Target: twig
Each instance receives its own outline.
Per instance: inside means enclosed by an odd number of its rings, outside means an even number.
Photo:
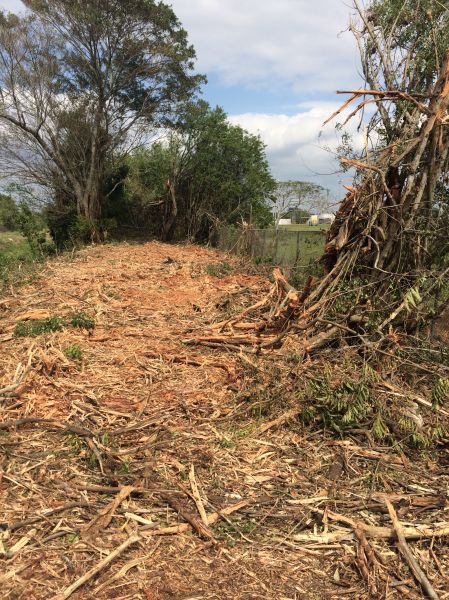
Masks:
[[[301,413],[301,409],[293,409],[283,414],[276,419],[270,422],[265,424],[259,428],[253,433],[256,435],[260,435],[266,432],[271,429],[276,428],[283,425],[288,421],[296,417]]]
[[[206,526],[208,525],[207,516],[201,496],[198,487],[195,476],[195,469],[193,463],[191,469],[189,473],[189,479],[192,491],[193,498],[197,507],[199,513],[203,522]]]
[[[140,537],[136,535],[133,535],[124,542],[85,574],[62,592],[53,597],[51,600],[66,600],[78,589],[100,572],[132,545],[133,545],[140,541]]]
[[[207,525],[204,524],[200,521],[193,515],[176,499],[172,496],[168,494],[164,493],[160,497],[166,502],[177,512],[197,531],[198,535],[204,539],[211,541],[215,541],[215,538],[212,532]]]
[[[145,535],[156,536],[175,535],[173,534],[185,533],[193,529],[192,525],[187,523],[183,524],[178,524],[168,527],[154,530],[151,526],[145,526],[139,529],[139,532],[146,532]],[[228,516],[247,506],[250,502],[244,500],[236,504],[227,507],[218,512],[212,513],[207,516],[207,521],[209,526],[214,524],[220,520],[224,516]]]
[[[416,560],[407,544],[402,525],[399,520],[396,512],[391,502],[387,499],[385,499],[385,503],[388,509],[389,514],[395,530],[397,537],[399,549],[409,566],[417,581],[418,581],[428,597],[432,600],[439,600],[439,598],[428,579]]]
[[[7,526],[7,529],[12,532],[17,530],[23,527],[36,523],[42,520],[45,520],[49,517],[60,513],[73,508],[87,508],[93,505],[92,503],[86,502],[73,502],[66,505],[53,509],[46,511],[40,515],[26,519],[22,521],[17,522]]]

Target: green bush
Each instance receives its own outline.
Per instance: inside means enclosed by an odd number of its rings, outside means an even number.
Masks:
[[[211,263],[207,265],[204,269],[207,275],[217,277],[223,277],[232,273],[233,269],[229,263],[225,262],[219,263]]]
[[[18,229],[19,223],[19,209],[16,203],[11,197],[6,195],[0,194],[0,226],[9,231],[14,231]]]
[[[55,253],[56,248],[53,242],[48,239],[47,232],[45,228],[45,223],[42,216],[32,211],[27,204],[22,204],[19,209],[18,222],[20,231],[27,241],[32,253],[35,258],[41,258]]]

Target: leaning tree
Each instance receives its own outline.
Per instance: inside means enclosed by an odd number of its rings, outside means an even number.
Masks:
[[[342,157],[342,164],[355,170],[354,184],[350,185],[327,237],[325,252],[320,261],[324,272],[320,278],[309,278],[302,291],[293,290],[279,270],[275,270],[275,282],[268,296],[236,318],[216,325],[217,334],[208,337],[212,344],[225,342],[237,346],[247,343],[262,348],[279,344],[286,334],[296,330],[304,336],[306,350],[313,351],[344,336],[353,343],[361,342],[365,345],[395,337],[397,330],[414,332],[446,304],[449,293],[449,249],[447,239],[448,194],[446,184],[449,153],[449,10],[438,0],[407,2],[400,0],[373,0],[367,8],[354,0],[355,15],[350,26],[359,47],[365,85],[359,89],[339,92],[350,96],[330,120],[349,112],[345,122],[358,116],[365,131],[365,148],[359,156]]]
[[[21,16],[0,13],[0,157],[3,170],[22,182],[50,189],[51,195],[65,198],[75,203],[78,213],[95,227],[101,217],[108,163],[116,154],[125,152],[132,146],[148,139],[151,130],[164,124],[179,102],[188,99],[195,91],[202,78],[193,74],[194,50],[187,40],[187,35],[169,5],[151,0],[23,0],[28,12]]]

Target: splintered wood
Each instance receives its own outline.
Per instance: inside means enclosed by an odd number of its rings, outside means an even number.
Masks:
[[[240,600],[287,598],[340,598],[342,592],[353,599],[416,597],[423,584],[396,550],[397,532],[388,515],[386,499],[393,505],[409,548],[434,591],[444,599],[449,569],[447,492],[449,479],[443,458],[410,460],[377,445],[364,446],[358,437],[343,442],[305,429],[298,420],[301,412],[294,390],[286,397],[269,396],[264,389],[266,378],[288,379],[292,373],[282,355],[252,356],[229,352],[232,336],[274,348],[296,314],[301,300],[278,271],[272,286],[261,276],[242,274],[236,260],[201,247],[155,244],[88,247],[69,260],[65,256],[50,262],[44,276],[4,299],[0,329],[0,490],[2,510],[0,529],[0,580],[2,598],[40,600],[73,598],[165,600],[172,598],[214,598]],[[67,315],[76,311],[96,319],[94,331],[69,328],[32,338],[12,336],[18,319]],[[234,272],[221,278],[209,276],[204,266],[225,261],[233,263]],[[207,330],[224,343],[212,347],[184,345],[183,339],[206,337]],[[72,359],[67,349],[79,345],[82,358]],[[311,377],[307,370],[296,371],[296,381]],[[264,289],[266,300],[256,300]]]
[[[211,331],[217,332],[209,335],[186,339],[185,343],[191,345],[201,345],[213,347],[223,346],[232,349],[243,346],[250,346],[256,351],[271,349],[280,346],[284,337],[288,333],[291,322],[298,317],[298,309],[300,305],[300,294],[288,282],[280,269],[276,268],[273,272],[274,283],[265,297],[233,317],[222,322],[216,323],[211,326]]]

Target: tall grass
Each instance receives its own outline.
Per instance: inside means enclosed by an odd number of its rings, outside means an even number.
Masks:
[[[0,294],[12,286],[26,283],[32,280],[35,276],[38,262],[35,258],[27,241],[19,232],[0,232]]]

